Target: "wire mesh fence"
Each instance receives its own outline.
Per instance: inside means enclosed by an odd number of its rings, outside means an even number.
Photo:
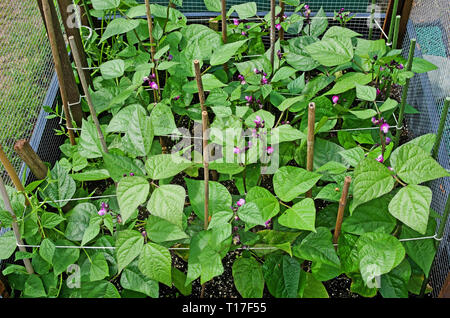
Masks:
[[[416,38],[417,42],[415,55],[423,58],[437,65],[439,69],[425,74],[418,74],[411,80],[407,102],[417,108],[420,114],[408,115],[407,120],[411,137],[416,137],[428,133],[436,133],[444,103],[444,99],[450,95],[450,80],[448,76],[450,68],[450,51],[449,47],[450,31],[450,2],[446,0],[415,0],[412,9],[403,46],[406,57],[410,39]],[[450,270],[450,228],[448,224],[443,239],[430,275],[433,288],[433,296],[437,296]],[[434,181],[430,184],[433,194],[432,208],[442,215],[450,189],[450,181],[448,177]],[[450,169],[450,116],[448,114],[438,157],[440,164],[447,169]]]
[[[20,139],[30,139],[32,134],[54,73],[52,56],[45,29],[37,4],[35,0],[0,1],[0,131],[0,143],[18,172],[21,166],[21,159],[16,157],[13,148],[16,141]],[[1,166],[0,173],[4,174],[4,170]],[[5,177],[8,183],[10,178]]]

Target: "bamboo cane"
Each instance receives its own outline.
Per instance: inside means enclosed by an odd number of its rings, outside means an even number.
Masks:
[[[392,43],[394,27],[395,22],[395,18],[397,14],[398,10],[398,6],[399,0],[394,0],[393,10],[391,14],[391,18],[389,26],[388,41],[388,43]]]
[[[227,43],[227,32],[226,13],[226,0],[221,0],[221,15],[222,37],[223,44]]]
[[[54,60],[56,72],[59,80],[61,97],[66,120],[66,125],[71,145],[75,145],[76,143],[74,134],[73,129],[72,120],[69,109],[68,104],[68,100],[66,86],[64,82],[64,73],[62,65],[61,56],[59,53],[56,37],[56,31],[54,27],[53,19],[51,9],[49,4],[49,0],[42,0],[43,10],[47,27],[49,39]]]
[[[285,5],[284,1],[283,0],[279,0],[279,4],[281,8],[280,17],[280,24],[284,21]],[[284,39],[284,29],[281,27],[278,33],[278,36],[281,41],[285,40]]]
[[[270,61],[273,71],[274,65],[275,45],[275,0],[270,0],[271,19],[270,32]]]
[[[351,182],[351,178],[350,176],[346,176],[344,180],[344,183],[341,196],[339,203],[338,213],[337,216],[334,233],[333,236],[333,243],[337,244],[340,235],[344,212],[346,207],[349,188]]]
[[[313,171],[314,149],[314,145],[315,123],[315,103],[311,102],[308,107],[308,121],[307,144],[307,157],[306,170],[309,171]],[[306,197],[311,199],[312,195],[312,189],[311,189],[306,192]]]
[[[397,15],[395,20],[394,33],[393,38],[392,49],[397,49],[399,33],[399,29],[400,25],[401,17],[400,15]]]
[[[26,249],[23,247],[24,243],[21,237],[19,227],[17,223],[17,219],[15,214],[12,208],[11,203],[8,196],[5,185],[4,184],[3,179],[0,175],[0,194],[3,200],[5,208],[10,214],[12,218],[12,227],[16,240],[19,245],[19,250],[26,253]],[[22,260],[29,275],[34,274],[34,271],[29,259],[27,258],[26,258]]]
[[[32,148],[27,140],[23,139],[16,142],[14,148],[16,152],[19,156],[26,164],[37,179],[41,180],[46,178],[48,171],[48,167],[44,164],[40,158]]]
[[[447,117],[449,109],[450,103],[450,97],[447,97],[444,103],[444,106],[441,115],[440,122],[438,128],[437,137],[434,145],[432,151],[432,156],[435,160],[437,159],[440,146]]]
[[[100,124],[93,104],[89,90],[89,86],[87,80],[83,71],[81,57],[78,50],[74,37],[70,35],[69,40],[72,51],[75,63],[83,89],[89,108],[91,115],[97,130],[98,136],[104,152],[108,154],[108,150],[104,136],[101,130]]]
[[[14,185],[16,188],[16,190],[23,193],[25,190],[21,181],[14,168],[9,160],[6,155],[1,145],[0,146],[0,160],[5,169]],[[26,198],[25,193],[24,193],[26,205],[30,204],[27,197]]]

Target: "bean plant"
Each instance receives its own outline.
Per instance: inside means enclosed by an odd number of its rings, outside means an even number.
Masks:
[[[15,258],[2,272],[17,297],[159,297],[161,286],[175,287],[181,295],[190,296],[195,280],[208,289],[208,283],[224,273],[223,259],[230,253],[237,255],[232,266],[234,284],[241,297],[261,298],[265,289],[274,297],[329,297],[323,282],[344,275],[351,279],[351,291],[365,297],[404,297],[418,293],[424,277],[428,276],[435,253],[435,239],[404,240],[434,235],[438,214],[429,207],[433,196],[427,182],[450,175],[430,155],[437,136],[429,134],[395,144],[394,136],[404,128],[397,121],[400,103],[390,93],[396,91],[416,74],[437,69],[430,63],[416,56],[409,71],[401,50],[390,48],[384,39],[369,40],[348,27],[353,16],[344,7],[328,20],[323,9],[313,12],[309,6],[296,0],[284,0],[293,13],[286,14],[276,6],[275,31],[284,30],[284,38],[275,41],[273,64],[269,42],[272,15],[258,16],[257,3],[251,2],[232,6],[227,12],[227,39],[225,43],[214,25],[220,25],[220,0],[205,0],[206,7],[219,15],[207,24],[191,23],[179,10],[183,2],[172,0],[170,6],[150,4],[154,43],[150,43],[146,5],[132,0],[92,0],[91,19],[102,28],[81,29],[93,81],[90,92],[108,150],[104,151],[85,99],[82,106],[86,114],[73,146],[67,140],[61,147],[61,158],[50,168],[46,179],[33,182],[21,193],[7,187],[23,240],[29,245],[27,252],[16,251],[16,241],[12,230],[0,237],[0,259]],[[208,217],[205,221],[205,191],[202,112],[193,61],[199,61],[208,117],[209,181]],[[339,240],[332,242],[344,181],[347,176],[352,177]],[[308,109],[312,102],[315,107],[313,166],[307,170]],[[0,200],[0,220],[3,227],[11,226],[12,219]],[[34,273],[30,275],[20,261],[31,258]],[[172,264],[175,257],[185,263],[185,270]],[[406,113],[418,115],[413,106],[406,104]]]

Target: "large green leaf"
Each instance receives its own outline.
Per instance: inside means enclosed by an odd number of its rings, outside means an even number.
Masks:
[[[432,71],[438,69],[438,67],[432,63],[422,58],[416,57],[414,57],[411,71],[415,73],[424,73]]]
[[[229,61],[240,48],[243,45],[248,41],[246,40],[243,40],[239,41],[225,44],[217,48],[213,53],[210,60],[210,63],[212,66],[224,64]]]
[[[325,66],[334,66],[343,64],[351,61],[353,57],[353,48],[352,43],[350,38],[346,37],[338,37],[334,38],[326,38],[309,45],[305,49],[308,54],[314,59],[320,63]]]
[[[29,297],[37,298],[41,297],[45,297],[47,296],[42,280],[35,274],[31,274],[33,275],[29,275],[29,276],[25,282],[24,289],[24,296]]]
[[[263,265],[263,272],[268,291],[275,297],[280,298],[298,298],[300,279],[302,270],[299,261],[295,258],[286,255],[282,255],[277,253],[278,254],[272,254],[267,257]]]
[[[114,132],[122,132],[124,133],[128,131],[130,121],[134,120],[134,116],[136,110],[146,116],[146,109],[139,104],[132,104],[121,109],[118,113],[114,115],[109,124],[106,130],[107,133]]]
[[[349,72],[338,78],[335,84],[332,89],[327,92],[326,91],[326,95],[337,95],[343,93],[356,87],[357,84],[361,85],[365,85],[371,82],[372,79],[371,74],[367,74],[356,72]]]
[[[9,258],[14,252],[15,251],[17,246],[16,243],[16,239],[13,231],[9,231],[0,236],[0,260],[4,259],[4,260]]]
[[[227,15],[229,15],[234,11],[236,11],[240,19],[247,19],[256,15],[257,11],[257,6],[256,2],[248,2],[246,3],[239,4],[237,5],[233,5],[227,13]]]
[[[161,154],[150,157],[147,161],[145,165],[150,178],[155,180],[164,179],[172,177],[193,165],[193,163],[183,157],[177,155],[171,154]]]
[[[324,10],[322,6],[317,13],[312,17],[311,22],[310,24],[305,26],[304,31],[304,32],[310,36],[314,36],[317,37],[323,34],[327,28],[328,26],[328,19]]]
[[[109,173],[111,177],[115,182],[119,182],[123,177],[124,175],[128,175],[133,172],[136,176],[145,176],[145,170],[140,160],[131,158],[126,156],[118,155],[111,153],[103,153],[103,158],[105,166]]]
[[[135,29],[139,26],[139,21],[137,20],[133,20],[122,18],[115,18],[108,24],[106,28],[100,41],[101,42],[102,42],[113,36],[126,33]]]
[[[43,192],[44,197],[49,199],[52,201],[59,201],[57,202],[49,202],[50,205],[54,207],[64,207],[68,202],[72,198],[76,191],[76,186],[75,182],[65,169],[57,161],[50,173],[50,179]]]
[[[80,203],[75,206],[67,215],[67,225],[65,231],[65,237],[72,241],[82,241],[85,232],[89,225],[90,220],[92,216],[96,215],[98,211],[95,205],[91,203]]]
[[[405,256],[405,250],[397,238],[391,235],[383,233],[366,233],[361,235],[356,244],[358,252],[359,263],[361,275],[367,285],[379,276],[390,272],[395,267],[401,263]]]
[[[162,185],[155,189],[147,205],[147,208],[151,214],[160,218],[164,219],[169,222],[177,226],[181,229],[182,228],[183,212],[186,195],[186,191],[182,186],[176,185]]]
[[[140,271],[147,277],[151,279],[162,283],[170,287],[171,287],[172,283],[171,272],[171,266],[172,262],[170,253],[168,249],[160,245],[152,243],[148,243],[144,245],[139,261],[138,266]]]
[[[258,209],[263,220],[267,221],[276,215],[277,215],[280,210],[279,202],[276,198],[271,192],[264,188],[256,186],[251,188],[248,192],[246,196],[247,202],[251,202],[255,203]]]
[[[83,119],[82,122],[82,129],[79,142],[78,147],[79,154],[83,157],[90,159],[97,158],[102,156],[102,148],[96,127],[91,121],[87,121]]]
[[[389,212],[396,218],[414,230],[421,234],[425,234],[427,227],[432,197],[431,189],[425,186],[415,185],[410,184],[400,189],[389,204]]]
[[[396,267],[390,272],[381,276],[380,285],[380,294],[385,298],[408,298],[409,295],[408,290],[408,284],[411,274],[411,266],[407,260],[403,260],[401,264]]]
[[[105,10],[114,9],[118,7],[120,3],[120,0],[92,0],[92,5],[95,10]]]
[[[230,206],[232,205],[232,198],[227,188],[218,182],[213,181],[209,181],[209,215],[213,216],[215,212],[226,211],[230,210]],[[204,219],[205,188],[204,180],[196,180],[185,178],[186,186],[187,184],[188,193],[191,205],[194,211],[198,217],[202,220]]]
[[[393,189],[395,182],[392,176],[392,172],[383,165],[374,159],[370,158],[366,158],[357,165],[354,172],[353,193],[353,200],[352,209],[355,209],[359,205],[381,196],[389,192]]]
[[[162,242],[178,240],[188,238],[188,235],[178,226],[162,218],[152,215],[151,214],[147,220],[146,230],[148,237],[153,241],[157,243],[161,243]]]
[[[104,279],[104,278],[109,276],[109,270],[107,262],[105,257],[103,253],[99,252],[97,252],[91,259],[90,267],[90,271],[89,275],[90,281],[98,281]]]
[[[304,193],[311,189],[321,177],[321,175],[316,173],[310,172],[304,169],[296,167],[288,166],[284,166],[279,169],[274,175],[273,180],[274,190],[277,196],[283,201],[287,202],[291,201],[299,195]]]
[[[140,111],[137,108],[132,115],[133,120],[129,121],[128,129],[126,135],[128,143],[126,144],[128,145],[127,149],[133,148],[133,153],[137,156],[147,156],[150,152],[153,140],[153,132],[152,121],[150,117],[145,115]]]
[[[305,273],[306,275],[306,281],[305,286],[303,292],[302,298],[329,298],[329,296],[327,290],[323,284],[319,281],[315,279],[313,275],[310,273]]]
[[[315,222],[316,212],[313,199],[307,198],[295,204],[289,209],[288,209],[278,218],[278,222],[282,225],[287,227],[301,230],[305,230],[315,232]]]
[[[135,176],[131,177],[126,177],[121,180],[118,184],[117,189],[117,198],[120,209],[120,211],[124,224],[135,212],[139,205],[143,204],[146,200],[149,193],[150,186],[147,180],[141,177]]]
[[[396,225],[395,219],[389,213],[388,206],[392,196],[386,195],[370,201],[358,206],[353,212],[351,216],[347,218],[345,218],[342,224],[342,231],[358,235],[361,235],[368,232],[379,232],[388,234],[392,232]]]
[[[150,116],[153,128],[153,133],[155,136],[159,136],[171,134],[174,134],[178,132],[172,111],[170,107],[162,103],[159,103],[153,108]]]
[[[140,232],[133,230],[126,230],[118,232],[115,246],[116,258],[117,258],[118,270],[120,272],[138,256],[140,255],[144,244],[144,239]]]
[[[253,258],[239,258],[234,261],[232,268],[232,273],[234,281],[235,286],[238,291],[243,298],[262,298],[263,294],[264,286],[264,278],[261,265]]]
[[[392,152],[390,160],[392,166],[399,177],[408,184],[418,184],[442,177],[450,176],[450,174],[431,157],[431,155],[417,145],[411,143],[407,143],[399,147]]]
[[[100,65],[100,70],[103,78],[107,80],[108,79],[113,79],[119,77],[120,77],[124,74],[125,68],[125,63],[123,60],[119,59],[114,59],[116,60],[111,60],[104,63]]]
[[[71,246],[72,248],[55,248],[52,262],[54,270],[54,275],[58,275],[66,271],[70,265],[75,264],[79,258],[80,252],[80,248],[73,248],[76,245],[69,241],[65,240],[57,240],[55,243],[56,246]]]
[[[120,283],[123,288],[145,294],[146,295],[152,298],[159,298],[159,284],[155,281],[146,277],[146,276],[142,274],[137,266],[132,263],[123,270],[120,280]]]

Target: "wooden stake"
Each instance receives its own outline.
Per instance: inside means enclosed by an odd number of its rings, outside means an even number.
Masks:
[[[102,133],[101,129],[91,97],[87,80],[83,71],[82,63],[80,55],[74,37],[70,35],[69,40],[72,51],[76,67],[78,71],[79,76],[87,102],[90,110],[91,116],[97,129],[98,136],[101,142],[102,148],[105,153],[108,153],[108,150],[103,133]]]
[[[222,21],[221,19],[222,33],[222,38],[223,44],[227,43],[227,32],[226,13],[226,0],[221,0],[221,15]]]
[[[273,71],[274,65],[275,45],[275,0],[270,0],[271,19],[270,32],[270,61]]]
[[[438,298],[450,298],[450,271],[447,275],[446,279],[439,293]]]
[[[20,179],[17,174],[14,168],[7,157],[1,145],[0,146],[0,160],[5,169],[16,188],[16,190],[20,192],[24,192],[25,190]],[[26,197],[24,193],[26,205],[30,204],[27,197]]]
[[[315,123],[315,103],[311,102],[308,107],[308,124],[307,147],[307,157],[306,170],[309,171],[313,171],[314,149],[314,145]],[[306,195],[307,199],[312,197],[312,189],[311,189],[307,191]]]
[[[7,288],[6,279],[0,274],[0,297],[5,298],[9,298],[9,294],[7,290]]]
[[[58,0],[58,5],[67,38],[73,36],[77,47],[84,75],[89,86],[89,87],[93,88],[93,83],[88,69],[88,65],[84,48],[79,29],[75,26],[69,25],[69,21],[71,20],[68,10],[70,6],[73,6],[73,0]]]
[[[8,196],[5,185],[4,184],[3,179],[0,175],[0,194],[3,200],[5,208],[10,214],[12,218],[12,227],[16,240],[19,245],[19,250],[26,253],[26,249],[21,245],[25,245],[22,239],[21,238],[19,227],[17,223],[17,219],[15,214],[12,208],[11,203]],[[22,260],[29,275],[34,274],[34,271],[29,259],[27,258],[26,258]]]
[[[205,102],[205,96],[202,81],[200,67],[199,61],[198,60],[194,60],[194,66],[195,74],[198,90],[198,95],[202,112],[205,111],[206,111]]]
[[[351,182],[351,178],[350,176],[346,176],[344,180],[344,183],[341,196],[339,203],[338,213],[333,237],[333,243],[337,244],[340,235],[342,222],[345,209],[347,203],[347,199],[349,190],[349,187]]]
[[[205,194],[204,217],[204,229],[207,230],[209,223],[209,165],[208,142],[208,111],[202,111],[202,120],[203,142],[203,160],[204,172]]]
[[[53,19],[52,11],[49,3],[52,1],[46,0],[42,0],[43,10],[47,27],[49,40],[51,45],[52,52],[55,64],[55,67],[60,86],[60,90],[66,121],[66,125],[71,145],[75,145],[76,143],[73,128],[71,114],[69,110],[68,103],[68,96],[67,87],[65,79],[67,74],[63,66],[62,58],[64,55],[67,59],[67,63],[69,63],[65,45],[64,46],[64,54],[60,54],[60,50],[58,44],[57,33],[62,36],[60,29],[55,29],[55,23]],[[73,72],[70,66],[70,73],[73,78]],[[77,102],[80,97],[78,93],[77,98]],[[81,117],[80,120],[79,124],[81,127]],[[71,109],[73,110],[77,108],[76,107]],[[71,76],[67,76],[68,79]]]
[[[152,32],[153,28],[153,24],[152,20],[151,9],[149,2],[149,0],[145,0],[146,10],[147,20],[150,39],[150,43],[151,59],[154,66],[152,70],[152,72],[157,78],[158,89],[157,90],[153,90],[154,95],[154,99],[157,103],[159,101],[160,91],[159,79],[156,68],[156,62],[154,58],[154,57],[156,53],[156,46]]]
[[[283,0],[279,0],[279,4],[281,8],[280,17],[280,25],[284,20],[285,4]],[[278,33],[278,36],[281,41],[285,40],[284,39],[284,29],[281,27]]]
[[[27,140],[23,139],[18,141],[17,141],[14,147],[15,151],[30,169],[31,171],[37,179],[41,180],[46,178],[48,171],[48,167],[44,164],[40,158],[32,148]]]

